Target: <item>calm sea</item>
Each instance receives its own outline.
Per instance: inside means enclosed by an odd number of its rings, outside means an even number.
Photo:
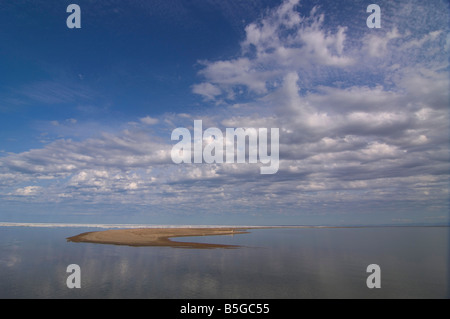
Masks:
[[[253,229],[249,234],[190,238],[183,240],[242,245],[237,249],[184,249],[165,247],[134,247],[66,242],[66,237],[98,229],[79,227],[47,228],[37,227],[0,227],[0,298],[281,298],[285,299],[298,298],[449,298],[449,227],[323,228],[279,229]],[[66,284],[67,268],[71,264],[80,265],[81,288],[69,289]],[[369,264],[379,264],[381,288],[368,289],[366,280],[370,274],[366,271]]]

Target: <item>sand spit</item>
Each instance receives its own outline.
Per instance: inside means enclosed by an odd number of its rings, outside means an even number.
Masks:
[[[171,238],[181,237],[198,236],[229,235],[234,235],[247,233],[252,229],[283,228],[314,228],[318,229],[325,228],[360,228],[383,227],[409,227],[407,226],[246,226],[207,227],[202,227],[153,227],[111,229],[102,231],[86,232],[66,239],[70,242],[79,242],[105,244],[123,245],[132,246],[156,246],[163,247],[186,248],[236,248],[241,247],[236,245],[215,244],[188,242],[179,242],[171,240]]]
[[[188,242],[179,242],[171,240],[171,238],[179,237],[200,236],[225,235],[232,235],[248,233],[247,229],[243,228],[142,228],[138,229],[114,229],[103,231],[86,232],[66,239],[70,242],[79,242],[105,244],[123,245],[132,246],[156,246],[163,247],[186,248],[208,249],[215,248],[238,248],[239,246],[233,245],[215,244]]]

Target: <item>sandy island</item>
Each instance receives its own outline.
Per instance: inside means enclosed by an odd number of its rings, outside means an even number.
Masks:
[[[215,244],[206,243],[184,242],[179,242],[171,240],[171,238],[179,237],[200,236],[225,235],[233,235],[249,233],[249,229],[286,228],[360,228],[379,227],[377,226],[251,226],[247,227],[213,227],[197,228],[193,227],[175,228],[137,228],[115,229],[82,233],[78,235],[66,238],[70,242],[77,242],[134,246],[152,246],[182,248],[237,248],[242,247],[237,245]],[[379,226],[382,227],[416,227],[414,226]]]
[[[171,238],[178,237],[200,236],[223,235],[231,235],[248,233],[247,228],[139,228],[137,229],[116,229],[101,231],[88,232],[67,238],[67,241],[74,242],[79,242],[105,244],[123,245],[132,246],[152,246],[182,248],[236,248],[241,247],[235,245],[213,244],[189,242],[182,242],[172,241]]]

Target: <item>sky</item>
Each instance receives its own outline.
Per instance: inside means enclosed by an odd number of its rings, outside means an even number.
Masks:
[[[392,224],[449,224],[449,5],[447,1],[410,1],[236,0],[52,1],[0,1],[0,221],[17,222],[276,225],[369,225]],[[182,127],[192,130],[195,120],[202,120],[204,128],[279,128],[279,170],[274,174],[260,174],[260,163],[173,163],[170,152],[176,143],[170,136],[175,128]],[[80,5],[81,28],[68,28],[66,7],[72,3]],[[379,4],[381,28],[368,28],[366,7],[372,3]]]

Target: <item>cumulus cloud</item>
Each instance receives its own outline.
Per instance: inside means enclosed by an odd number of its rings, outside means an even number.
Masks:
[[[365,49],[370,57],[380,57],[384,56],[387,52],[388,48],[388,44],[393,40],[401,37],[401,36],[396,28],[393,28],[392,30],[386,33],[382,36],[374,35],[370,35],[365,38]]]
[[[200,95],[204,96],[207,100],[212,100],[217,96],[221,94],[221,90],[217,87],[210,83],[201,83],[193,86],[193,92]]]
[[[26,196],[30,196],[35,195],[38,193],[41,188],[42,187],[36,186],[27,186],[25,187],[16,189],[14,193],[14,195]]]
[[[263,18],[246,26],[245,31],[246,36],[241,45],[242,56],[231,60],[209,61],[200,61],[204,68],[199,72],[208,81],[194,86],[193,92],[204,96],[209,99],[225,94],[228,99],[232,99],[244,92],[262,94],[267,93],[272,86],[277,85],[278,81],[287,70],[306,70],[311,71],[311,66],[320,67],[335,67],[340,68],[348,66],[354,63],[353,59],[345,53],[346,27],[340,26],[334,34],[323,28],[324,22],[324,14],[319,14],[316,6],[311,12],[309,16],[301,16],[296,9],[299,4],[299,0],[286,1]]]
[[[158,123],[160,121],[156,118],[151,117],[149,116],[145,116],[147,117],[140,118],[140,122],[147,125],[154,125]]]
[[[32,174],[35,176],[58,174],[66,175],[81,169],[90,168],[98,168],[111,167],[121,169],[140,168],[144,168],[156,163],[166,163],[170,158],[170,145],[155,142],[154,138],[141,132],[133,132],[126,130],[116,134],[105,133],[100,137],[88,139],[80,142],[69,140],[58,140],[45,146],[44,148],[32,150],[18,154],[12,154],[1,159],[1,167],[21,173]]]

